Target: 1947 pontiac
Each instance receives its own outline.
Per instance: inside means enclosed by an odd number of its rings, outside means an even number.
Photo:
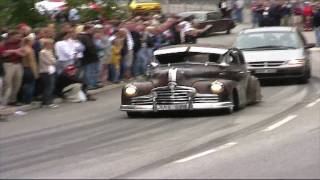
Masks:
[[[126,111],[129,117],[135,117],[144,112],[176,111],[185,110],[189,111],[198,110],[224,109],[229,113],[244,107],[249,104],[257,103],[262,99],[259,81],[248,71],[241,51],[235,48],[229,49],[219,45],[213,45],[189,44],[187,45],[181,45],[165,47],[154,52],[155,58],[151,64],[148,72],[145,78],[141,80],[137,80],[126,85],[122,91],[122,104],[119,110]]]

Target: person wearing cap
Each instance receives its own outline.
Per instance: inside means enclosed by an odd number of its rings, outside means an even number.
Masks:
[[[20,33],[16,31],[12,31],[8,33],[8,36],[0,53],[0,54],[4,60],[4,65],[3,63],[5,73],[4,80],[4,101],[3,99],[4,104],[15,105],[20,105],[17,101],[17,96],[20,89],[22,83],[23,71],[22,61],[25,54],[22,48],[21,47],[21,42],[22,38]]]
[[[57,62],[53,52],[54,42],[52,39],[43,39],[41,42],[43,47],[39,55],[39,67],[40,77],[42,81],[43,85],[42,100],[42,107],[55,108],[59,106],[55,104],[53,102],[53,94],[55,87],[55,74],[56,70],[55,66]]]

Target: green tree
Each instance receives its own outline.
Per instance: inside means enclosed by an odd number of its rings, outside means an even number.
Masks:
[[[0,25],[13,26],[23,22],[28,24],[32,26],[34,26],[46,23],[49,19],[45,16],[41,16],[34,7],[35,2],[38,2],[35,0],[0,0]]]

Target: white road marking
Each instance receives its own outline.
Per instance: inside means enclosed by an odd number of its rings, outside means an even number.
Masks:
[[[228,143],[227,143],[218,147],[204,152],[190,156],[176,161],[173,163],[181,163],[185,162],[198,158],[205,156],[212,153],[220,151],[224,149],[229,148],[237,144],[236,142],[230,142]]]
[[[306,108],[310,108],[314,106],[318,103],[320,102],[320,98],[318,99],[317,100],[313,102],[308,104],[306,107]]]
[[[271,131],[290,121],[297,117],[297,115],[291,115],[282,120],[270,126],[263,130],[263,132],[266,132]]]

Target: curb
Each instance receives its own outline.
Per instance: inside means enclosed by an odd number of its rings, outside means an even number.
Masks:
[[[93,90],[89,90],[88,93],[89,94],[93,95],[100,94],[107,91],[121,87],[125,85],[125,83],[122,83],[118,84],[113,84],[105,86],[99,89]],[[41,108],[41,102],[33,102],[33,103],[29,105],[25,105],[17,107],[16,106],[16,111],[23,111],[25,112]],[[62,98],[56,98],[54,101],[55,104],[61,104],[65,102],[66,101]]]

